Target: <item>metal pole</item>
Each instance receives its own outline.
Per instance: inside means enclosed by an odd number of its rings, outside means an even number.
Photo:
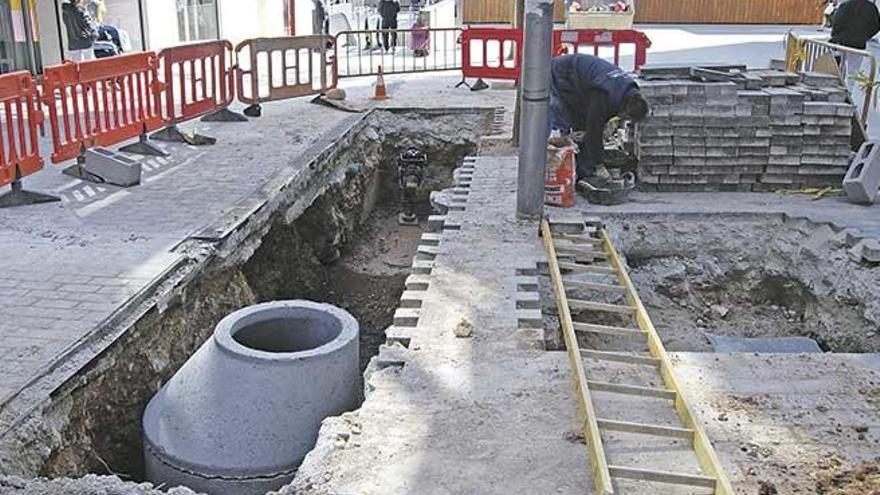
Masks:
[[[520,132],[521,109],[522,87],[522,83],[517,83],[516,90],[516,97],[514,113],[514,125],[512,135],[512,144],[515,148],[519,146]],[[514,26],[512,27],[522,30],[524,22],[525,0],[517,0],[515,15]],[[514,50],[522,50],[522,46],[516,46]],[[517,56],[515,52],[513,56]]]
[[[549,135],[549,111],[553,16],[553,5],[551,0],[528,0],[525,12],[525,25],[521,81],[522,89],[522,116],[520,124],[520,138],[517,199],[517,217],[521,219],[540,219],[543,214],[544,192],[544,180],[546,161],[547,140]]]

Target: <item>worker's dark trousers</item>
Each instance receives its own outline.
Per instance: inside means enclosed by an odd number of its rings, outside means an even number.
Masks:
[[[397,35],[396,31],[397,27],[397,22],[383,22],[382,28],[383,30],[382,35],[383,45],[386,52],[389,48],[389,46],[393,47],[397,47]],[[389,36],[390,38],[390,46],[389,43]]]
[[[551,94],[549,110],[550,122],[550,129],[559,131],[562,135],[566,135],[578,130],[570,124],[562,109],[562,103],[551,87]],[[579,149],[576,158],[576,163],[577,179],[579,180],[587,178],[595,174],[596,167],[594,159],[589,156],[583,140],[576,143]]]

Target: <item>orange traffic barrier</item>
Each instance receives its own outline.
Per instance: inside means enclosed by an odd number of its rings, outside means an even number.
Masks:
[[[332,86],[328,85],[328,81],[336,72],[333,46],[334,38],[321,35],[247,39],[235,47],[235,57],[238,65],[236,85],[238,100],[251,106],[243,112],[249,116],[258,116],[260,103],[307,95],[323,93]]]
[[[227,108],[235,98],[235,71],[232,44],[226,40],[212,41],[166,48],[159,52],[158,59],[164,90],[164,103],[163,116],[167,126],[172,127],[182,122],[216,113]]]
[[[162,85],[159,81],[157,58],[155,52],[142,52],[77,63],[68,62],[45,68],[42,84],[43,101],[48,107],[53,146],[51,161],[57,163],[77,157],[86,149],[96,146],[109,146],[139,136],[143,137],[145,132],[157,129],[163,125],[161,102]]]
[[[647,49],[651,47],[651,42],[645,33],[637,30],[613,30],[591,29],[581,29],[577,30],[557,30],[553,32],[553,53],[558,56],[569,53],[583,53],[588,50],[594,55],[600,56],[600,47],[610,47],[613,51],[612,60],[614,64],[620,66],[621,45],[634,45],[633,71],[637,71],[647,62]]]
[[[43,160],[40,154],[37,129],[43,123],[43,114],[40,108],[37,86],[31,74],[26,70],[0,75],[0,186],[11,185],[11,190],[0,197],[0,207],[57,200],[55,197],[22,190],[21,179],[38,171],[43,168]]]
[[[387,93],[382,66],[379,66],[378,71],[377,79],[374,92],[373,100],[387,100],[389,97]]]
[[[462,49],[462,81],[459,85],[465,84],[465,78],[518,80],[521,72],[521,59],[523,30],[514,28],[499,28],[469,27],[463,30],[461,39]]]

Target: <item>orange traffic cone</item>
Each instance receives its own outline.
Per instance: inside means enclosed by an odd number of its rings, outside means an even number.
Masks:
[[[372,100],[387,100],[389,97],[386,88],[384,80],[383,70],[381,64],[378,69],[377,82],[376,80],[374,95]]]

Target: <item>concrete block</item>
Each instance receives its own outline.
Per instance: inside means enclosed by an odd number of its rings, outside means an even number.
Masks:
[[[873,239],[867,239],[862,241],[863,247],[862,255],[864,260],[872,263],[876,263],[880,262],[880,241]]]
[[[413,332],[411,328],[402,328],[393,326],[389,326],[385,331],[386,343],[391,345],[398,344],[406,348],[410,346]],[[380,352],[381,354],[381,347]]]
[[[865,239],[865,235],[859,230],[854,228],[849,228],[844,230],[844,234],[845,232],[844,242],[846,246],[852,248],[864,239]]]
[[[676,157],[674,162],[674,166],[691,167],[702,167],[706,166],[707,162],[706,157]],[[671,166],[667,168],[667,174],[672,168]]]
[[[518,327],[523,328],[529,328],[534,327],[539,328],[543,326],[543,316],[540,309],[517,309],[517,315]]]
[[[418,259],[429,260],[433,260],[439,253],[439,246],[420,245],[417,247],[416,258]]]
[[[433,261],[415,259],[412,264],[411,273],[413,274],[430,275],[433,269],[434,263]]]
[[[679,136],[688,137],[706,137],[707,133],[705,128],[701,127],[675,127],[673,136],[677,137]]]
[[[380,369],[391,367],[400,367],[405,365],[409,351],[401,345],[390,345],[382,344],[379,348],[379,353],[377,357],[376,365]]]
[[[855,159],[845,177],[843,183],[844,190],[851,201],[858,203],[864,203],[869,204],[875,202],[880,184],[880,148],[880,141],[867,141],[860,148]]]
[[[421,236],[420,244],[427,245],[435,246],[439,245],[439,244],[442,239],[442,233],[435,233],[425,232]]]
[[[80,166],[86,173],[99,178],[101,182],[122,187],[129,187],[140,184],[142,169],[141,164],[121,154],[102,148],[94,148],[85,151],[84,156],[85,160]]]
[[[702,147],[706,145],[706,138],[699,137],[676,136],[672,140],[673,144],[677,147]]]
[[[428,289],[430,282],[430,275],[424,274],[410,274],[405,281],[405,289],[409,291],[425,291]]]
[[[738,151],[736,147],[707,147],[705,150],[705,157],[734,157],[738,156]]]
[[[704,146],[702,147],[697,146],[691,147],[677,146],[673,148],[673,157],[702,157],[706,156],[707,150]]]
[[[447,215],[429,215],[427,223],[427,231],[434,233],[438,233],[442,230],[444,225],[446,221]]]
[[[831,86],[841,86],[842,84],[839,76],[816,72],[800,72],[800,81],[806,85],[822,87]]]
[[[400,301],[400,308],[421,308],[423,300],[425,295],[425,291],[412,291],[406,290],[401,294]]]
[[[413,327],[417,326],[420,315],[420,309],[416,308],[399,308],[395,310],[393,318],[393,325],[400,327]]]

